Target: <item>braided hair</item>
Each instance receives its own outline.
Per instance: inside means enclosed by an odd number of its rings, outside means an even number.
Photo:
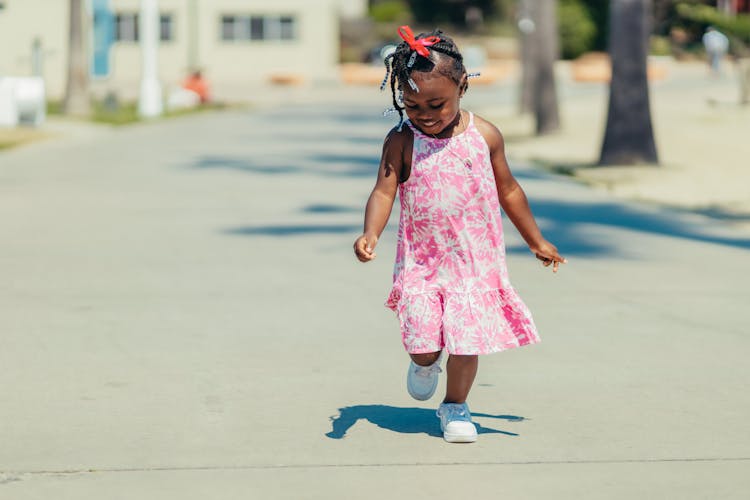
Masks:
[[[403,96],[404,85],[409,85],[414,91],[419,92],[418,88],[411,78],[411,73],[415,71],[428,73],[436,71],[452,80],[458,86],[464,84],[463,92],[468,88],[468,83],[463,81],[466,71],[463,62],[463,58],[454,41],[440,30],[436,30],[430,33],[421,33],[414,38],[418,40],[430,37],[438,37],[440,41],[429,46],[430,53],[428,58],[421,56],[405,41],[400,42],[394,52],[385,57],[386,74],[381,86],[382,91],[390,78],[390,86],[392,93],[393,109],[399,113],[400,120],[398,126],[400,132],[404,122],[404,107],[401,103]],[[451,61],[443,61],[446,56]],[[396,89],[399,90],[397,99]]]

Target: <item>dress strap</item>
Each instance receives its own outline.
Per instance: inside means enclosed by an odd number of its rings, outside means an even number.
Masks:
[[[425,134],[420,131],[413,125],[409,119],[408,119],[404,121],[415,135],[418,135],[427,137]]]

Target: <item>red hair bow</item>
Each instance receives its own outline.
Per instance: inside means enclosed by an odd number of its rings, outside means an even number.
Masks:
[[[416,51],[420,55],[427,58],[429,55],[428,47],[440,42],[440,38],[436,36],[432,36],[419,39],[415,39],[414,35],[411,29],[407,24],[398,28],[398,33],[405,42],[409,45],[411,49]]]

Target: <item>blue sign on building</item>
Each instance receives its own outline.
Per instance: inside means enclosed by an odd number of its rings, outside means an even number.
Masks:
[[[109,76],[110,70],[110,48],[114,41],[114,16],[110,8],[110,0],[92,0],[93,22],[93,45],[91,71],[91,76],[101,78]]]

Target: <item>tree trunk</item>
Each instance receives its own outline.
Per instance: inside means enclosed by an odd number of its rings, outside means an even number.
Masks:
[[[70,0],[68,63],[67,82],[63,106],[63,110],[67,115],[86,116],[90,114],[91,109],[88,91],[88,71],[84,43],[83,0]]]
[[[536,121],[536,131],[537,135],[547,134],[558,130],[560,126],[554,70],[554,64],[558,57],[559,50],[557,20],[557,2],[550,0],[532,2],[532,17],[536,26],[532,53],[534,58],[535,74],[533,89],[534,109]]]
[[[610,44],[609,51],[612,64],[612,74],[607,122],[599,163],[601,165],[628,165],[645,163],[656,164],[658,160],[652,126],[649,102],[649,91],[647,75],[647,57],[651,4],[651,0],[611,0],[610,9]]]

